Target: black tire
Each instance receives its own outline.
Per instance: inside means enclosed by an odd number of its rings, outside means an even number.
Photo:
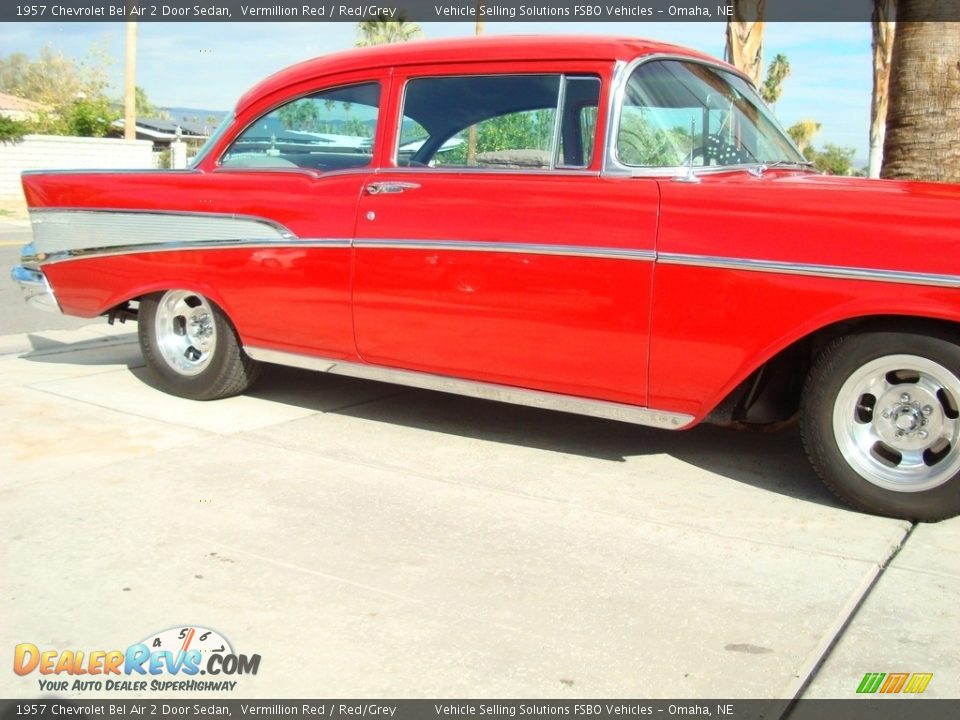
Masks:
[[[830,343],[817,358],[806,380],[801,409],[801,431],[805,449],[817,473],[839,498],[853,507],[880,515],[916,521],[939,521],[960,513],[960,348],[945,335],[935,331],[923,334],[878,331],[843,337]]]
[[[138,338],[152,385],[167,393],[195,400],[212,400],[240,394],[250,387],[259,375],[260,365],[243,351],[233,326],[219,308],[200,294],[181,290],[174,290],[141,298],[138,315]]]

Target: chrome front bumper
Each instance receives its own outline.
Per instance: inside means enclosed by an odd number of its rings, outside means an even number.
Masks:
[[[30,269],[22,266],[16,266],[11,271],[11,277],[20,287],[26,302],[33,307],[50,312],[60,312],[60,308],[53,291],[43,273],[39,270]]]

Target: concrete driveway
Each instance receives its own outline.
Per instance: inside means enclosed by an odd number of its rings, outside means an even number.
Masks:
[[[811,474],[794,430],[770,434],[703,428],[679,434],[282,368],[271,368],[249,395],[199,404],[165,395],[146,385],[134,326],[97,326],[0,337],[0,595],[2,599],[0,697],[39,696],[38,673],[20,677],[9,671],[15,643],[60,649],[121,649],[169,627],[197,624],[227,636],[237,652],[262,655],[258,674],[239,678],[233,697],[644,697],[649,698],[852,697],[866,672],[933,672],[926,696],[960,698],[960,564],[960,520],[921,526],[859,514],[840,507]]]

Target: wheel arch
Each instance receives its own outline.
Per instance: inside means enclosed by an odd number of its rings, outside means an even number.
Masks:
[[[880,332],[900,332],[932,334],[960,343],[960,320],[923,316],[891,314],[876,314],[838,320],[824,325],[785,344],[745,373],[732,389],[722,393],[718,400],[708,404],[709,411],[701,422],[719,425],[773,425],[794,421],[799,411],[803,384],[817,356],[834,340],[841,336]]]
[[[110,317],[136,317],[137,311],[131,308],[131,303],[139,303],[144,297],[172,290],[185,290],[202,295],[219,308],[233,328],[239,333],[230,305],[221,294],[213,286],[201,281],[167,278],[140,285],[135,288],[128,288],[121,292],[114,295],[108,302],[107,309],[100,314]]]

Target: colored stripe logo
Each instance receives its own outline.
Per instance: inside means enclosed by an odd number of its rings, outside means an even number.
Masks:
[[[856,691],[859,694],[898,694],[902,693],[913,694],[922,694],[933,677],[933,673],[866,673]]]

